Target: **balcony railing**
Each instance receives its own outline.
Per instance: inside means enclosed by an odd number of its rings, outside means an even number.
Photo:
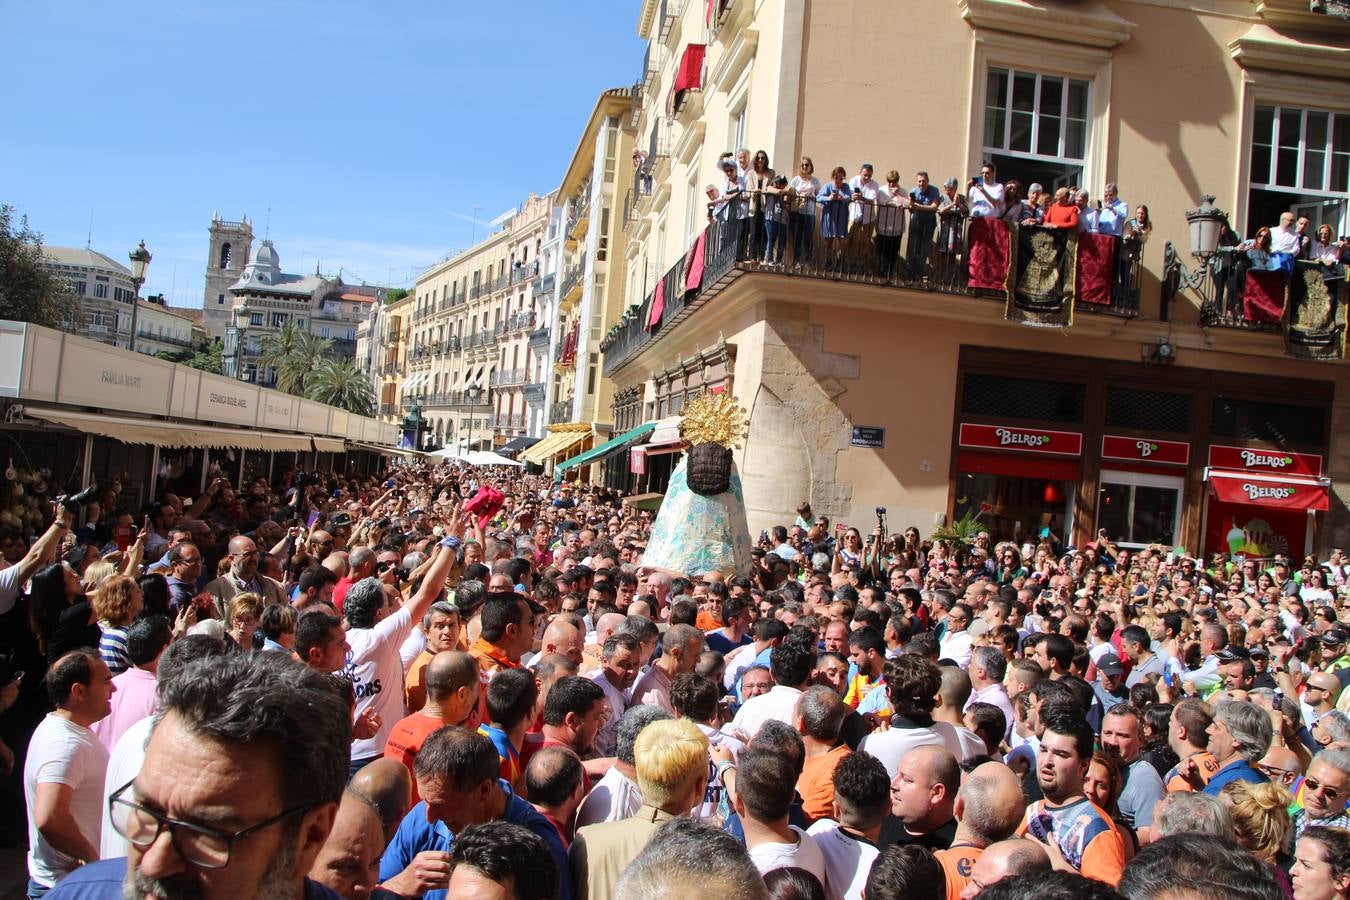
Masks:
[[[908,241],[897,237],[883,244],[855,230],[853,237],[823,238],[819,226],[820,216],[812,216],[798,232],[784,224],[765,263],[768,235],[755,233],[753,218],[714,222],[705,229],[704,266],[697,288],[687,291],[683,258],[661,275],[663,308],[653,329],[647,328],[656,291],[654,284],[640,305],[632,308],[601,342],[607,375],[661,336],[663,330],[720,292],[729,283],[746,272],[770,273],[782,277],[806,277],[920,291],[986,297],[1006,303],[1005,292],[975,290],[968,286],[967,261],[962,253],[939,253],[933,243],[915,257],[917,271],[909,272],[907,262]],[[1077,302],[1072,310],[1132,319],[1139,313],[1141,263],[1138,244],[1118,239],[1105,302]],[[904,209],[883,207],[877,230],[908,232]],[[953,220],[957,249],[967,247],[968,221]],[[814,213],[814,200],[805,207]],[[883,255],[879,248],[893,251]]]
[[[513,267],[510,274],[511,283],[514,284],[529,280],[537,276],[539,271],[540,265],[537,259],[535,261],[526,264]]]
[[[147,329],[138,329],[137,334],[139,339],[143,339],[171,345],[189,349],[193,346],[191,340],[164,335],[161,335]]]
[[[493,418],[493,427],[498,429],[517,428],[523,428],[525,424],[525,417],[523,413],[507,414],[498,413]]]
[[[550,331],[546,325],[530,332],[527,344],[530,348],[545,348],[548,347]]]
[[[422,406],[427,407],[467,407],[488,405],[491,401],[488,391],[480,390],[471,397],[469,392],[462,390],[426,395],[421,398]]]
[[[583,256],[578,262],[567,269],[562,279],[561,288],[561,296],[565,299],[569,297],[575,288],[579,286],[584,275],[585,269],[585,257]]]
[[[527,374],[523,368],[517,368],[493,373],[490,378],[490,387],[505,387],[518,385],[524,383]]]
[[[1200,288],[1203,296],[1200,315],[1201,326],[1284,333],[1291,355],[1341,359],[1339,348],[1346,324],[1347,288],[1344,264],[1330,267],[1311,261],[1295,261],[1293,271],[1263,271],[1246,251],[1226,246],[1210,259],[1205,280]]]
[[[536,382],[525,385],[524,392],[524,398],[527,403],[540,403],[544,400],[546,387],[544,383],[540,382]]]
[[[533,297],[545,296],[551,294],[556,284],[556,275],[553,273],[548,273],[533,284],[531,292]]]
[[[571,420],[572,409],[573,405],[572,400],[567,400],[559,401],[552,404],[549,409],[548,424],[554,424],[568,422]]]

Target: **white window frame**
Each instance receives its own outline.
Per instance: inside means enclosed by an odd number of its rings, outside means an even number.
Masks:
[[[997,69],[1007,73],[1007,82],[1003,110],[1004,116],[1002,146],[996,146],[985,143],[981,146],[986,159],[995,154],[1070,166],[1084,166],[1084,159],[1065,155],[1069,117],[1069,89],[1072,82],[1084,83],[1086,90],[1086,100],[1084,106],[1084,156],[1086,156],[1092,122],[1091,117],[1092,86],[1090,80],[1043,71],[992,65],[986,68],[986,93],[985,116],[989,111],[987,85],[990,74]],[[1060,80],[1061,103],[1059,145],[1057,154],[1044,154],[1039,151],[1040,126],[1043,114],[1040,112],[1043,80],[1048,78]],[[1028,152],[1011,148],[1014,115],[1013,96],[1015,83],[1018,75],[1034,77],[1035,83]]]
[[[1082,166],[1084,186],[1096,186],[1106,182],[1106,161],[1109,148],[1112,61],[1110,49],[1067,42],[1057,43],[978,27],[974,33],[974,50],[972,57],[970,104],[968,111],[966,146],[968,150],[967,171],[975,172],[984,161],[984,122],[986,106],[988,73],[990,68],[1004,68],[1084,80],[1088,82],[1088,115],[1085,153],[1082,160],[1072,160],[1073,164]]]
[[[1350,128],[1350,112],[1341,112],[1302,105],[1297,106],[1276,104],[1254,103],[1253,108],[1253,130],[1250,136],[1250,147],[1256,146],[1258,137],[1255,133],[1255,110],[1261,106],[1273,109],[1272,129],[1270,135],[1271,155],[1265,181],[1250,180],[1247,188],[1325,197],[1329,199],[1346,199],[1346,192],[1332,190],[1328,187],[1316,188],[1305,186],[1305,166],[1308,147],[1306,139],[1309,113],[1320,113],[1328,116],[1327,142],[1323,151],[1326,157],[1323,162],[1322,183],[1327,186],[1331,185],[1336,153],[1334,149],[1334,131],[1337,117],[1345,120],[1346,126]],[[1281,146],[1282,131],[1281,114],[1285,111],[1299,112],[1299,135],[1297,145],[1296,184],[1291,186],[1279,184],[1273,180],[1278,168],[1278,159]]]
[[[1134,472],[1110,469],[1104,465],[1099,480],[1100,485],[1111,484],[1134,487],[1147,487],[1176,490],[1176,498],[1174,510],[1174,540],[1179,538],[1186,491],[1185,478],[1181,475],[1175,475]],[[1142,549],[1149,544],[1121,540],[1118,545],[1129,549]],[[1132,527],[1132,517],[1127,514],[1130,519]]]

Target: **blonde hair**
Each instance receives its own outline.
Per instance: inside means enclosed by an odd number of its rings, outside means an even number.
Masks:
[[[117,574],[117,567],[109,561],[100,559],[90,564],[86,569],[80,580],[83,587],[88,591],[93,590],[110,577]]]
[[[1289,793],[1282,787],[1273,783],[1231,782],[1222,789],[1221,796],[1229,808],[1237,842],[1260,859],[1271,860],[1278,853],[1289,849],[1293,830],[1292,821],[1287,808],[1292,801]]]
[[[129,625],[134,615],[133,604],[133,594],[140,588],[134,578],[124,575],[113,575],[104,579],[99,585],[93,596],[92,604],[97,619],[106,621],[115,626]]]
[[[637,779],[645,804],[664,809],[688,795],[695,780],[708,774],[708,741],[698,727],[687,719],[655,721],[642,729],[634,745],[635,764]]]
[[[227,624],[232,625],[236,619],[245,616],[249,616],[257,620],[260,616],[263,605],[262,598],[256,593],[239,593],[230,601],[226,618]]]

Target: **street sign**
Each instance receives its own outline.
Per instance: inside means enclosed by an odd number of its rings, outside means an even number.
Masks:
[[[881,427],[861,426],[852,426],[851,446],[880,449],[884,447],[885,437],[885,428]]]

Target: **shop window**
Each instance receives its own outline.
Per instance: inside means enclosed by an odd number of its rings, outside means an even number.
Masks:
[[[1326,409],[1322,407],[1305,406],[1221,397],[1216,397],[1213,402],[1211,431],[1214,436],[1243,442],[1258,441],[1271,443],[1281,447],[1301,446],[1306,447],[1322,447],[1325,441]]]
[[[1277,225],[1281,213],[1292,210],[1295,214],[1309,216],[1314,228],[1322,223],[1331,225],[1335,234],[1345,234],[1349,222],[1345,193],[1350,187],[1350,114],[1276,106],[1259,105],[1255,107],[1251,143],[1246,234],[1253,234],[1258,227]]]
[[[1104,530],[1112,541],[1130,547],[1141,547],[1156,543],[1169,548],[1175,546],[1184,484],[1182,477],[1137,473],[1104,471],[1099,495],[1097,528]]]
[[[1192,396],[1184,394],[1117,387],[1110,387],[1107,392],[1105,424],[1110,427],[1134,429],[1152,432],[1190,433]]]
[[[1084,384],[1033,379],[1027,379],[968,372],[964,377],[962,395],[962,410],[964,414],[1016,420],[1027,420],[1066,423],[1079,423],[1083,420],[1086,390]]]
[[[1071,532],[1076,482],[1072,481],[979,472],[961,472],[958,477],[955,510],[957,520],[972,514],[996,541],[1013,541],[1019,544],[1047,539],[1054,545],[1063,545],[1071,536]]]
[[[1061,186],[1077,186],[1083,183],[1083,163],[1088,142],[1089,83],[1084,80],[992,66],[987,72],[983,151],[985,158],[995,163],[1002,179],[1018,178],[1024,183],[1039,182],[1050,191]]]

